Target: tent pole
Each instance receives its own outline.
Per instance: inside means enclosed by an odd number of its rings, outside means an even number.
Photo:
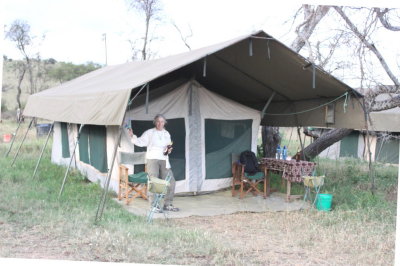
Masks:
[[[207,57],[204,57],[203,64],[203,77],[206,77],[206,73],[207,63]]]
[[[111,165],[110,169],[107,176],[106,182],[98,207],[96,214],[95,221],[95,223],[99,221],[101,218],[104,210],[107,192],[109,187],[112,172],[118,148],[121,138],[123,126],[127,112],[128,111],[131,104],[136,97],[137,97],[147,84],[147,83],[141,87],[132,99],[128,102],[124,116],[121,123],[119,127],[119,131],[117,141],[114,148]]]
[[[123,126],[127,112],[128,111],[130,106],[133,101],[140,93],[148,83],[146,83],[141,87],[132,99],[128,102],[124,116],[121,123],[119,127],[119,131],[117,141],[114,148],[112,159],[111,166],[108,173],[105,186],[98,207],[96,214],[95,221],[95,223],[99,221],[101,218],[104,210],[107,192],[109,187],[112,172],[119,144],[120,144],[122,133]]]
[[[370,137],[368,123],[368,113],[366,107],[365,99],[363,97],[362,101],[362,103],[358,97],[355,97],[358,102],[362,108],[364,112],[364,122],[365,128],[367,132],[367,137],[368,159],[369,175],[372,184],[371,187],[372,194],[374,194],[375,186],[375,179],[373,174],[371,154],[370,145]]]
[[[400,238],[398,237],[396,237],[395,244],[395,254],[394,265],[398,265],[400,260],[399,255],[400,257]],[[397,204],[396,221],[396,235],[398,235],[400,228],[400,204]],[[400,156],[399,156],[398,167],[398,174],[397,199],[397,203],[399,203],[400,201],[399,186],[400,188]],[[400,144],[399,146],[399,155],[400,155]]]
[[[371,182],[371,190],[372,194],[374,194],[375,188],[375,177],[373,172],[372,161],[372,155],[370,145],[371,147],[370,134],[370,133],[368,125],[368,115],[367,111],[365,107],[365,101],[363,98],[363,106],[364,114],[365,126],[367,133],[367,139],[368,157],[368,161],[369,175]]]
[[[109,170],[104,188],[98,207],[96,214],[95,221],[95,223],[99,221],[101,219],[104,209],[105,205],[106,197],[108,190],[112,173],[116,156],[118,148],[118,147],[120,143],[122,132],[122,126],[120,126],[118,136],[115,145],[112,157],[111,165]]]
[[[51,126],[46,139],[44,146],[43,146],[38,160],[32,176],[32,179],[36,177],[35,176],[37,172],[39,165],[45,149],[47,145],[49,138],[53,129],[54,123],[53,121],[53,124]]]
[[[312,64],[312,88],[315,89],[316,87],[316,71],[315,64]]]
[[[13,160],[11,164],[11,166],[13,166],[15,162],[21,148],[25,140],[29,130],[30,130],[31,127],[33,123],[34,119],[33,117],[29,124],[28,128],[26,132],[18,149],[17,150],[16,154],[14,156]]]
[[[297,126],[297,130],[298,136],[300,143],[302,151],[301,153],[303,161],[304,160],[306,160],[304,153],[304,145],[301,139],[300,128],[301,127]]]
[[[79,140],[82,128],[83,128],[84,124],[81,124],[79,129],[77,139],[75,143],[74,149],[73,150],[73,154],[71,156],[69,164],[65,173],[61,188],[58,197],[59,200],[63,192],[66,180],[68,173],[75,155],[77,145],[79,144]]]
[[[249,56],[253,56],[253,47],[252,38],[249,38]]]
[[[192,85],[193,85],[191,82],[189,89],[189,108],[188,106],[189,110],[189,116],[192,116],[192,112],[193,96],[193,89]]]
[[[145,101],[146,114],[148,114],[149,97],[149,83],[147,83],[146,90],[146,103]]]
[[[261,115],[261,121],[264,117],[265,113],[271,102],[276,94],[276,93],[274,90],[271,96],[270,96],[262,110]]]
[[[22,122],[22,119],[19,119],[18,125],[16,131],[15,129],[14,137],[13,137],[9,148],[5,155],[5,157],[7,157],[11,150],[14,143],[15,139],[17,135],[18,129],[19,129]]]

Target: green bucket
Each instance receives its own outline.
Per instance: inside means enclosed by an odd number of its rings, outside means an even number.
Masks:
[[[332,199],[332,195],[330,194],[319,194],[316,201],[316,207],[318,210],[325,211],[330,211],[331,209]]]

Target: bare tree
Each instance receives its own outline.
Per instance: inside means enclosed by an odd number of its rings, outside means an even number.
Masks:
[[[32,74],[31,61],[27,51],[27,49],[32,43],[32,37],[30,34],[30,26],[27,22],[20,20],[15,20],[11,25],[5,36],[8,39],[14,42],[17,48],[21,53],[24,58],[25,62],[17,65],[18,80],[17,93],[17,103],[19,108],[21,108],[21,103],[20,99],[21,93],[21,85],[24,78],[27,70],[30,74],[31,88],[30,87],[31,94],[33,89],[32,84],[33,84],[32,80],[33,80]]]
[[[390,23],[390,19],[388,15],[388,14],[392,9],[386,8],[382,9],[378,8],[375,8],[373,9],[380,21],[383,26],[387,29],[393,31],[400,31],[400,26],[394,26]]]
[[[142,60],[149,60],[149,44],[152,40],[150,32],[150,26],[156,21],[160,19],[160,14],[162,10],[161,5],[159,0],[127,0],[128,7],[137,11],[144,16],[145,24],[145,30],[143,38],[143,44],[141,50]],[[130,41],[131,46],[137,43]],[[135,58],[135,52],[134,55]]]
[[[304,21],[297,26],[295,31],[297,35],[296,39],[292,42],[291,47],[294,51],[299,52],[306,44],[309,49],[309,52],[312,54],[311,44],[310,46],[309,40],[312,34],[319,23],[328,12],[330,8],[329,6],[320,6],[314,7],[310,5],[303,5],[301,9],[303,10],[304,16]]]
[[[191,48],[188,42],[188,39],[193,36],[193,32],[191,26],[190,28],[190,24],[189,27],[188,25],[189,31],[191,33],[184,35],[181,30],[173,20],[172,23],[172,24],[174,27],[178,32],[182,41],[186,47],[190,50],[191,50]]]
[[[24,65],[24,71],[21,66],[22,65],[18,66],[20,76],[19,77],[19,89],[21,89],[20,85],[27,71],[29,75],[29,82],[30,86],[28,91],[30,95],[38,91],[36,87],[37,83],[35,80],[36,78],[33,72],[34,66],[37,61],[34,60],[32,50],[34,40],[36,37],[32,35],[30,25],[25,21],[18,19],[14,21],[6,32],[6,38],[15,43],[16,48],[18,49],[23,57]],[[37,53],[36,57],[40,58],[39,53]],[[44,39],[45,35],[41,38]]]
[[[15,73],[16,73],[18,77],[18,81],[16,99],[19,110],[20,109],[22,108],[21,99],[20,100],[22,91],[21,86],[23,80],[25,76],[26,70],[26,65],[22,62],[17,62],[15,66]]]
[[[384,110],[399,106],[400,100],[400,96],[395,95],[389,99],[382,101],[377,101],[376,97],[383,93],[398,93],[399,89],[397,76],[388,65],[379,50],[371,39],[372,33],[381,23],[386,29],[396,30],[399,28],[390,23],[389,9],[371,9],[363,8],[368,14],[361,30],[346,13],[346,8],[330,6],[323,9],[318,7],[311,10],[309,6],[303,4],[305,19],[295,31],[300,35],[296,39],[297,41],[292,44],[292,47],[303,48],[309,39],[305,42],[304,37],[310,38],[312,33],[308,32],[304,33],[300,31],[304,28],[313,31],[317,28],[315,23],[320,23],[324,13],[327,14],[326,8],[334,9],[348,28],[337,31],[341,34],[334,36],[336,45],[331,48],[341,47],[338,40],[346,36],[344,43],[348,46],[356,47],[356,53],[358,57],[360,69],[360,85],[363,87],[366,80],[370,88],[360,88],[366,91],[366,101],[367,105],[365,107],[367,112],[372,111]],[[303,150],[302,153],[305,158],[310,159],[316,156],[326,148],[352,132],[352,129],[331,129]],[[393,86],[385,86],[375,81],[373,75],[367,78],[366,68],[367,54],[370,58],[371,53],[380,63],[382,67],[394,84]],[[314,53],[309,51],[309,54],[316,53],[315,59],[316,59],[325,66],[331,58],[333,53],[332,48],[324,58],[329,60],[321,61],[321,51],[318,50],[319,44],[317,43]],[[370,86],[374,83],[378,85],[371,91]],[[319,16],[312,11],[316,11],[322,12]],[[311,19],[313,15],[320,19]],[[313,49],[311,44],[306,47]],[[361,8],[354,11],[359,12]],[[353,36],[351,41],[349,36]],[[305,130],[307,134],[311,134]],[[309,23],[313,24],[308,26]]]

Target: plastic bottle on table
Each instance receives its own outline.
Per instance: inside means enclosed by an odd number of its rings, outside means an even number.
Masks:
[[[279,144],[278,144],[276,152],[276,159],[281,159],[281,148]]]
[[[288,147],[284,146],[282,152],[282,159],[285,160],[287,159],[287,148]]]

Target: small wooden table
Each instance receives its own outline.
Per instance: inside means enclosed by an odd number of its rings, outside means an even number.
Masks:
[[[268,170],[272,170],[282,172],[282,182],[285,178],[287,183],[286,192],[286,201],[290,201],[291,198],[298,198],[295,195],[291,196],[291,183],[294,182],[300,183],[303,181],[302,176],[312,175],[311,174],[316,164],[314,162],[290,160],[284,160],[272,158],[264,158],[260,160],[265,166]]]

